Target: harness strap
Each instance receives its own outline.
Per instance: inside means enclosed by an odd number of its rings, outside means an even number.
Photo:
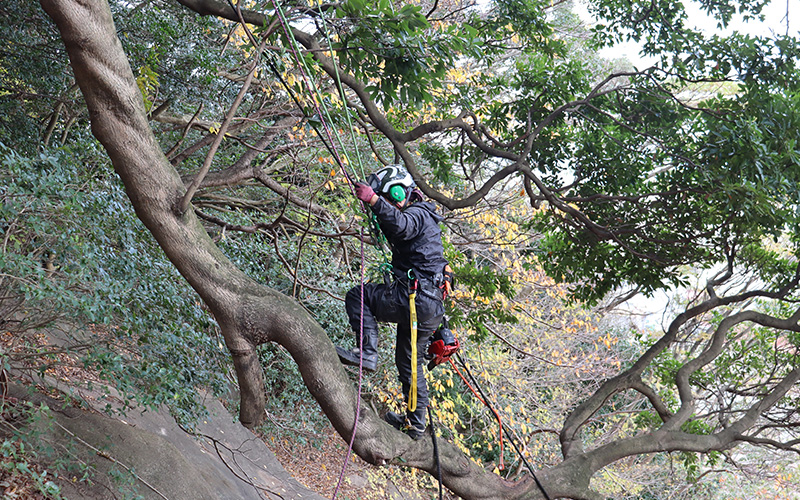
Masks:
[[[418,282],[413,276],[409,276],[409,305],[410,313],[411,341],[411,383],[409,393],[408,412],[415,412],[417,405],[418,355],[417,349],[418,325],[416,306],[415,302],[417,290]]]
[[[435,300],[443,301],[446,295],[444,281],[442,274],[432,276],[422,275],[413,269],[406,271],[402,271],[396,268],[392,268],[391,273],[397,281],[411,289],[412,281],[416,281],[416,291],[420,294],[424,295]]]

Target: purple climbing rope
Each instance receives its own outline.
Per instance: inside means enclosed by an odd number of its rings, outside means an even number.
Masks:
[[[360,328],[359,337],[361,340],[359,351],[359,363],[356,410],[351,438],[348,447],[343,466],[335,489],[331,500],[335,500],[342,485],[353,447],[359,420],[361,401],[361,394],[363,375],[363,326],[364,304],[365,261],[365,255],[363,239],[363,227],[360,234],[361,246],[361,279]]]

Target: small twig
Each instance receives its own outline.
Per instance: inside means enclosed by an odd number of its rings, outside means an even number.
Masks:
[[[188,435],[209,440],[213,445],[218,457],[230,472],[237,478],[253,487],[260,496],[262,491],[280,498],[284,498],[284,496],[264,486],[257,485],[247,477],[243,468],[239,465],[234,455],[236,451],[252,463],[252,460],[244,453],[240,450],[230,447],[223,443],[219,440],[207,434],[198,432],[193,432],[179,424],[179,428],[184,431]],[[220,448],[224,449],[230,454],[233,461],[237,466],[239,471],[234,470],[223,455]]]
[[[559,364],[551,361],[545,358],[526,351],[519,347],[515,345],[492,328],[487,325],[483,325],[490,333],[509,347],[514,350],[526,356],[531,357],[541,362],[562,368],[574,368],[577,366],[573,365]]]
[[[176,143],[165,155],[167,158],[171,158],[183,142],[200,114],[204,107],[204,103],[201,103],[198,108],[185,126],[181,137]]]

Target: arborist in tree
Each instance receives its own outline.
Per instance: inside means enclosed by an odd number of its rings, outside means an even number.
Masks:
[[[443,253],[441,230],[438,223],[444,218],[437,214],[433,203],[423,201],[422,194],[405,168],[399,165],[390,165],[369,176],[366,183],[355,183],[355,193],[359,200],[367,204],[375,215],[380,229],[386,237],[392,250],[392,279],[384,283],[368,283],[354,287],[347,292],[345,305],[350,324],[358,340],[361,332],[359,345],[352,351],[337,346],[337,352],[342,363],[372,371],[376,371],[378,358],[378,322],[396,323],[396,365],[407,407],[406,416],[389,411],[384,417],[387,422],[415,439],[422,438],[426,428],[426,411],[428,404],[428,390],[423,370],[424,354],[430,337],[441,323],[444,313],[443,301],[452,284],[452,273]],[[416,337],[416,347],[412,341],[412,337]]]

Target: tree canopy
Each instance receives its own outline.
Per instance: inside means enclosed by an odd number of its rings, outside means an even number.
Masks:
[[[362,276],[363,260],[379,264],[382,248],[351,192],[351,183],[383,164],[403,163],[424,193],[445,209],[448,253],[461,285],[447,307],[457,331],[493,363],[494,396],[518,416],[516,431],[536,459],[536,470],[510,479],[488,468],[496,450],[470,458],[468,440],[455,431],[441,447],[442,482],[462,498],[603,498],[612,494],[598,477],[617,466],[646,463],[644,457],[680,455],[689,474],[699,477],[702,463],[739,462],[732,450],[746,446],[796,453],[800,270],[797,261],[800,183],[800,103],[797,36],[787,28],[759,35],[709,33],[693,26],[681,2],[593,0],[586,5],[598,22],[588,26],[567,2],[528,0],[395,2],[352,0],[337,2],[182,0],[118,1],[40,0],[43,9],[13,0],[0,7],[2,37],[0,143],[7,183],[0,191],[4,254],[0,308],[13,320],[40,295],[86,300],[79,284],[93,280],[112,306],[82,318],[87,324],[120,325],[139,343],[157,351],[170,344],[169,338],[149,338],[144,324],[118,322],[134,309],[168,310],[174,338],[188,338],[216,360],[223,342],[231,356],[240,393],[239,417],[244,426],[259,426],[271,396],[263,365],[276,344],[293,358],[303,383],[342,438],[349,441],[357,420],[353,451],[373,465],[400,464],[437,474],[430,441],[413,442],[385,425],[371,408],[356,415],[356,393],[331,344],[348,336],[337,298]],[[110,159],[137,217],[174,267],[200,298],[179,289],[173,273],[164,289],[127,293],[122,283],[145,262],[90,255],[86,250],[144,248],[140,228],[111,197],[87,204],[82,197],[114,189],[106,158]],[[595,318],[637,294],[650,297],[663,290],[681,299],[664,313],[664,328],[635,334]],[[43,199],[71,200],[58,211],[69,226],[85,211],[93,216],[91,244],[56,236],[58,223],[27,218]],[[759,17],[766,1],[701,1],[700,8],[723,28],[736,16]],[[599,48],[629,39],[659,61],[646,69],[597,57]],[[183,364],[180,397],[190,399],[185,387],[222,384],[214,374],[192,368],[192,351],[165,353]],[[498,382],[508,361],[517,384],[531,384],[519,392]],[[459,399],[444,377],[433,382],[444,401]],[[48,268],[62,252],[87,264]],[[543,438],[520,416],[539,411]],[[112,379],[126,366],[100,356]],[[60,168],[67,158],[84,167],[70,174]],[[160,376],[159,354],[152,358],[152,381]],[[170,390],[149,394],[159,403]]]

